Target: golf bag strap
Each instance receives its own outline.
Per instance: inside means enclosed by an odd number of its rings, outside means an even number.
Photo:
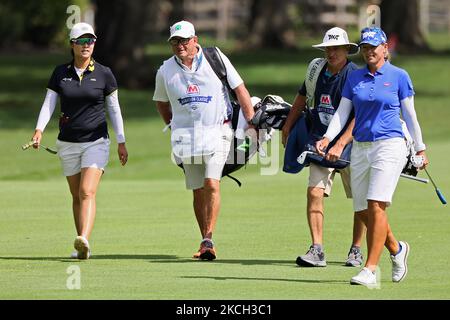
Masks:
[[[232,89],[229,84],[227,78],[227,71],[224,63],[216,47],[209,47],[207,48],[203,48],[203,52],[205,57],[221,82],[228,91],[234,101],[237,101],[236,93]]]
[[[238,179],[234,177],[229,174],[226,175],[226,176],[231,179],[235,181],[238,185],[240,188],[242,185],[242,184]]]
[[[307,96],[306,103],[310,109],[314,108],[315,101],[315,90],[317,82],[319,76],[321,71],[326,64],[327,60],[323,58],[317,58],[312,60],[307,69],[305,80],[306,92]]]

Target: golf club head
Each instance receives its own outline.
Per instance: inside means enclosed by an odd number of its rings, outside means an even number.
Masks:
[[[426,173],[433,185],[435,189],[437,195],[442,204],[447,204],[447,202],[444,196],[437,186],[436,185],[431,176],[426,168],[424,168],[424,169]]]
[[[444,196],[438,188],[435,189],[435,190],[442,204],[445,204],[443,205],[447,204],[447,202]]]
[[[41,145],[41,147],[42,147],[47,151],[52,154],[57,154],[57,151],[51,149],[47,147]]]
[[[311,153],[314,153],[310,151],[305,151],[301,153],[301,154],[297,159],[298,163],[303,165],[306,159],[306,156]]]

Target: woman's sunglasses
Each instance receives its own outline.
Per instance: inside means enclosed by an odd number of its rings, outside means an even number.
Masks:
[[[72,42],[73,43],[77,45],[86,45],[84,44],[90,45],[94,44],[96,41],[96,39],[94,38],[80,38],[76,39],[73,39]]]

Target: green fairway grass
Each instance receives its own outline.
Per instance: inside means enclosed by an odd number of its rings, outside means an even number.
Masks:
[[[30,140],[45,92],[46,83],[54,65],[66,61],[66,56],[37,54],[26,56],[0,56],[0,138],[0,299],[338,299],[450,299],[450,275],[445,266],[450,260],[450,210],[439,202],[432,185],[401,179],[388,214],[395,236],[411,245],[408,276],[404,282],[397,284],[391,282],[391,269],[389,255],[385,249],[381,258],[381,289],[375,290],[349,285],[349,281],[360,269],[343,267],[350,246],[353,218],[351,202],[345,198],[340,178],[336,179],[332,195],[325,203],[324,247],[328,264],[327,268],[300,268],[295,265],[295,257],[306,252],[310,242],[305,210],[306,200],[307,170],[295,176],[281,172],[283,150],[268,150],[280,156],[277,175],[260,175],[260,165],[250,165],[235,174],[243,183],[241,189],[227,177],[222,182],[222,207],[214,237],[219,258],[211,263],[191,259],[201,239],[192,208],[192,194],[185,190],[182,171],[170,162],[170,135],[162,132],[163,125],[151,100],[153,89],[137,91],[119,90],[130,161],[124,168],[119,165],[115,143],[111,144],[110,161],[97,195],[97,217],[91,241],[93,257],[87,261],[69,260],[76,234],[72,216],[70,194],[57,157],[42,150],[21,150],[20,146]],[[406,69],[410,74],[416,89],[416,108],[430,160],[429,172],[444,194],[450,200],[450,182],[448,164],[450,153],[450,85],[450,77],[445,67],[450,61],[448,54],[410,57],[396,56],[393,63]],[[299,52],[268,52],[264,55],[230,53],[231,58],[245,80],[252,95],[279,94],[291,103],[303,77],[307,63],[317,52],[305,49]],[[56,139],[57,115],[56,111],[43,139],[43,144],[52,147]],[[79,267],[81,283],[80,290],[71,290],[66,286],[73,266]],[[161,63],[163,52],[151,57],[155,64]],[[424,172],[419,172],[420,177],[427,178]],[[367,251],[364,245],[363,253],[366,258]]]

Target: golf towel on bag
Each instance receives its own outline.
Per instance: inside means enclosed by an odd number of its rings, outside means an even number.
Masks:
[[[314,163],[320,166],[329,168],[342,169],[348,166],[350,159],[352,143],[347,144],[344,148],[339,161],[331,162],[326,160],[321,156],[316,153],[315,143],[322,138],[309,132],[310,126],[306,116],[302,115],[297,121],[290,133],[287,142],[285,150],[283,170],[285,172],[294,174],[300,172],[305,166],[309,166],[310,163]],[[311,151],[316,154],[308,154],[303,164],[300,164],[297,159],[305,151]],[[328,146],[327,151],[332,148],[341,135],[340,133]]]
[[[300,172],[303,168],[305,164],[298,163],[297,159],[304,150],[307,143],[309,139],[309,126],[306,120],[305,112],[297,121],[289,134],[285,149],[283,171],[285,172],[294,174]]]

